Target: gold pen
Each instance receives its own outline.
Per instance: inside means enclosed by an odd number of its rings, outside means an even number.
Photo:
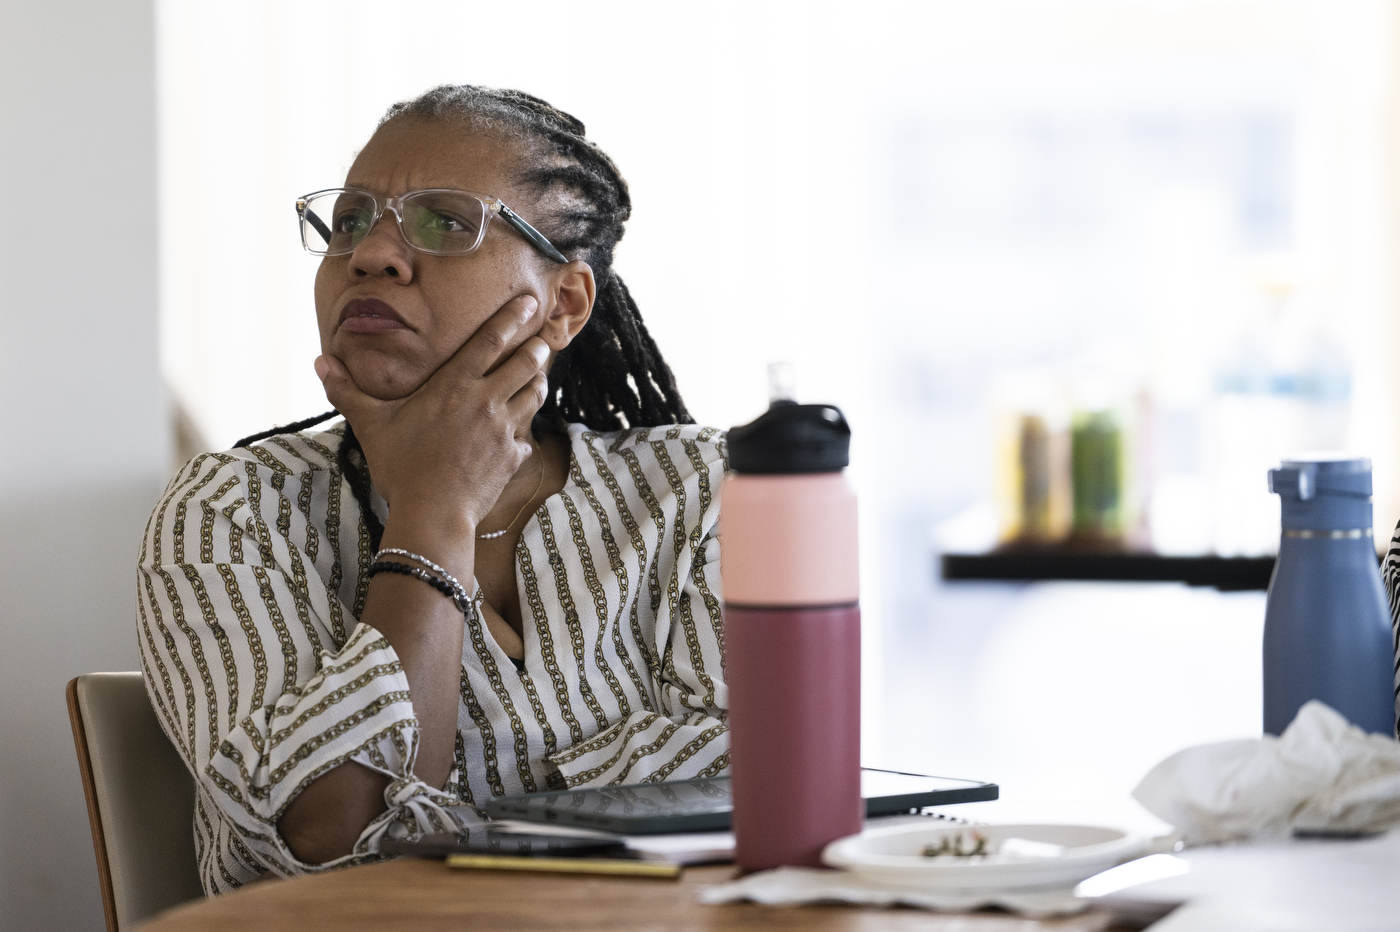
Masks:
[[[524,857],[459,853],[446,855],[446,865],[452,868],[484,869],[613,875],[673,879],[679,878],[682,870],[681,864],[665,861],[587,858]]]

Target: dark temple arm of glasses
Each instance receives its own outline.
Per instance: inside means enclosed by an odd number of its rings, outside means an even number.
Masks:
[[[324,222],[309,209],[304,208],[298,210],[299,217],[304,217],[307,222],[311,224],[327,243],[331,242],[331,232]]]
[[[503,204],[500,204],[500,216],[508,222],[532,243],[537,248],[548,257],[562,264],[566,264],[569,260],[557,249],[538,231],[534,227]]]

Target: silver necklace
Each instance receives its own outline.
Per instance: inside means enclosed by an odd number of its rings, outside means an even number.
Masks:
[[[532,442],[532,447],[539,456],[540,462],[539,477],[537,485],[531,495],[512,519],[503,529],[493,532],[477,534],[477,540],[491,540],[504,536],[514,525],[537,495],[542,487],[544,472],[543,452]]]

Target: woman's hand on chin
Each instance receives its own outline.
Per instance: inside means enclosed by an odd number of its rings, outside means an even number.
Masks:
[[[494,506],[505,485],[531,452],[530,424],[546,397],[548,346],[539,336],[538,301],[528,294],[511,300],[490,318],[414,392],[403,399],[380,400],[362,392],[341,360],[325,354],[315,362],[329,401],[350,422],[364,452],[376,488],[397,512],[406,509],[447,517],[466,517],[470,534]]]

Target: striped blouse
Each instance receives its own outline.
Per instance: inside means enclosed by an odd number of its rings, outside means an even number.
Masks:
[[[479,818],[485,798],[553,788],[657,781],[723,773],[729,764],[716,517],[726,455],[722,432],[687,425],[603,433],[571,425],[569,479],[531,517],[514,552],[526,654],[518,671],[474,611],[466,614],[454,769],[443,788],[429,787],[412,774],[419,737],[406,679],[395,651],[377,630],[358,621],[367,594],[371,544],[357,504],[334,459],[343,425],[325,432],[282,435],[244,449],[196,457],[173,478],[148,523],[139,560],[137,618],[142,665],[151,702],[197,784],[194,840],[206,892],[229,891],[268,871],[289,875],[373,859],[381,838],[425,830],[448,830]],[[301,788],[349,760],[389,776],[387,811],[366,828],[351,855],[319,866],[298,861],[275,826]]]
[[[1395,646],[1394,671],[1393,681],[1395,701],[1394,706],[1396,735],[1400,737],[1400,522],[1392,533],[1390,544],[1381,568],[1383,587],[1387,594],[1392,620],[1392,638]]]

